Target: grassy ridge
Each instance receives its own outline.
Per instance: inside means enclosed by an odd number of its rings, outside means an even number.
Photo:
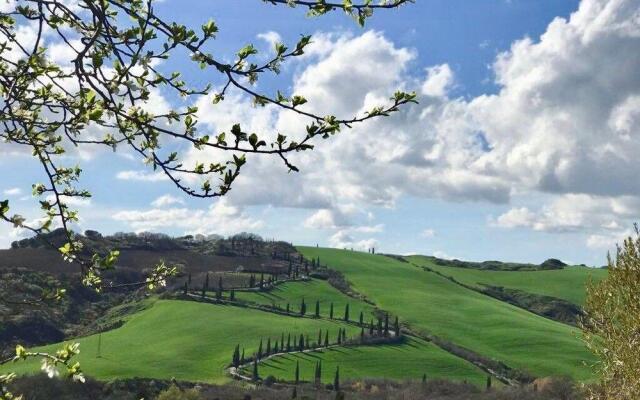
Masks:
[[[332,321],[287,317],[255,310],[185,301],[159,300],[151,307],[131,316],[124,326],[101,334],[101,357],[97,358],[98,335],[78,339],[81,351],[78,357],[84,371],[92,377],[106,380],[115,378],[142,377],[168,379],[173,378],[185,380],[216,383],[228,380],[223,368],[230,363],[234,347],[238,344],[244,346],[247,357],[256,352],[261,338],[271,337],[272,343],[280,338],[282,332],[292,334],[292,338],[301,333],[316,341],[319,329],[329,329],[331,342],[335,341],[339,328],[346,328],[348,337],[359,337],[360,328]],[[3,365],[0,371],[12,371],[20,373],[36,372],[39,368],[38,362]],[[60,346],[53,345],[42,347],[37,350],[54,351]]]
[[[558,270],[524,271],[501,271],[479,270],[467,268],[460,268],[437,265],[427,258],[420,256],[405,257],[414,264],[426,266],[467,285],[481,287],[485,285],[501,286],[541,295],[550,296],[563,299],[578,305],[583,305],[585,300],[585,285],[590,277],[596,281],[606,278],[607,271],[602,269],[594,269],[586,267],[574,266]]]
[[[494,299],[464,288],[436,274],[424,271],[414,266],[387,257],[349,251],[308,247],[300,247],[306,257],[320,257],[323,263],[342,272],[358,291],[366,295],[380,307],[398,315],[414,329],[430,332],[486,356],[500,360],[512,366],[539,376],[554,375],[569,375],[579,379],[587,379],[591,377],[590,369],[583,365],[583,361],[592,361],[591,356],[569,326],[548,320]]]
[[[486,376],[483,372],[471,364],[451,355],[426,341],[410,339],[404,343],[379,346],[374,345],[344,348],[333,348],[311,353],[297,353],[276,357],[260,364],[259,372],[263,378],[271,374],[279,379],[294,381],[296,362],[300,364],[300,379],[304,381],[313,381],[316,362],[322,361],[322,382],[327,383],[332,383],[337,365],[339,366],[341,379],[358,378],[421,379],[423,372],[430,378],[443,378],[461,381],[466,380],[471,383],[481,385],[485,382]]]
[[[277,286],[272,290],[265,292],[254,291],[250,292],[238,291],[234,293],[238,300],[248,301],[266,305],[275,305],[285,309],[288,302],[292,312],[298,312],[303,298],[307,307],[307,315],[314,315],[315,309],[316,301],[320,301],[320,315],[323,317],[329,317],[330,303],[334,303],[334,318],[340,319],[344,317],[345,307],[349,303],[350,319],[357,322],[360,312],[362,311],[367,322],[369,321],[373,310],[372,306],[362,301],[347,296],[333,287],[328,282],[317,279],[313,279],[309,281],[295,282],[288,282]]]

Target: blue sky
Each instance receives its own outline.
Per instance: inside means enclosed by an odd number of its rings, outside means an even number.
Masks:
[[[311,104],[325,110],[345,99],[355,99],[345,107],[361,111],[363,98],[377,98],[399,86],[419,92],[421,104],[387,120],[340,134],[334,142],[319,143],[317,154],[298,158],[302,173],[291,176],[283,165],[272,160],[257,160],[242,182],[222,201],[189,199],[127,154],[117,155],[104,150],[79,153],[84,170],[82,184],[95,194],[90,202],[79,205],[82,219],[79,229],[96,229],[104,232],[149,230],[171,233],[231,233],[244,230],[297,243],[366,249],[374,245],[381,252],[432,254],[472,260],[494,259],[539,262],[553,256],[569,262],[603,265],[607,250],[628,233],[640,210],[640,190],[632,177],[640,118],[635,110],[640,103],[640,84],[637,77],[639,47],[638,0],[566,0],[422,0],[398,10],[376,13],[363,30],[340,12],[310,20],[301,10],[276,7],[257,0],[180,1],[166,0],[155,6],[161,14],[196,28],[212,17],[220,28],[213,53],[228,58],[249,42],[268,54],[272,37],[293,44],[301,34],[315,34],[310,56],[286,66],[280,76],[259,83],[260,90],[308,91]],[[10,198],[15,210],[35,219],[29,185],[42,179],[38,166],[28,155],[3,152],[0,143],[0,197]],[[202,123],[214,130],[224,130],[229,114],[262,130],[291,127],[292,122],[275,111],[253,110],[242,97],[228,99],[222,107],[202,109]],[[214,74],[205,74],[179,57],[161,66],[168,70],[181,69],[192,83],[218,82]],[[7,246],[23,233],[0,226],[0,246]],[[179,107],[180,101],[166,96],[165,101]]]

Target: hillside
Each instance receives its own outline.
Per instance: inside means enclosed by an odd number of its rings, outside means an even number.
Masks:
[[[546,319],[492,298],[462,287],[434,273],[425,271],[410,264],[387,257],[343,250],[303,247],[299,247],[300,251],[308,258],[320,257],[329,266],[342,272],[357,290],[369,297],[381,308],[398,315],[417,332],[435,335],[484,356],[503,362],[509,366],[536,376],[559,375],[569,375],[578,379],[588,379],[591,375],[589,368],[584,366],[584,362],[592,361],[591,355],[576,336],[575,328]]]

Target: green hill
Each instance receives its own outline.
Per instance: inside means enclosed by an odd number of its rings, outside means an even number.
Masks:
[[[322,263],[342,272],[357,291],[364,294],[381,308],[398,315],[415,330],[431,333],[485,356],[504,362],[511,367],[526,371],[537,376],[558,375],[569,375],[579,379],[591,378],[590,368],[584,366],[584,361],[593,361],[590,354],[576,336],[575,329],[563,324],[552,321],[462,287],[434,273],[424,271],[416,266],[387,257],[350,251],[307,247],[299,247],[307,258],[320,257]]]
[[[313,381],[316,362],[322,361],[322,381],[326,383],[332,383],[337,365],[339,366],[342,379],[373,378],[402,379],[421,379],[423,373],[431,379],[436,378],[443,378],[460,381],[464,380],[477,385],[482,385],[486,380],[486,374],[471,364],[464,361],[425,341],[419,339],[411,340],[401,344],[376,345],[341,348],[331,348],[326,350],[308,353],[296,353],[273,358],[260,364],[260,374],[264,377],[272,375],[279,379],[293,381],[295,372],[296,362],[300,364],[300,379],[306,381]]]
[[[308,335],[313,340],[317,337],[319,329],[329,329],[330,336],[334,341],[339,328],[346,328],[348,337],[359,337],[360,331],[357,327],[333,321],[288,317],[249,309],[200,303],[188,301],[159,300],[152,307],[135,314],[120,328],[97,335],[78,339],[81,352],[77,358],[86,374],[99,379],[142,377],[169,379],[173,377],[177,379],[204,382],[220,382],[228,380],[224,370],[230,362],[233,351],[237,344],[244,348],[247,357],[257,351],[260,339],[280,340],[281,334]],[[38,362],[3,365],[0,370],[22,373],[35,372],[40,368]],[[50,345],[37,350],[55,351],[59,346]],[[97,358],[99,337],[101,342],[101,356]]]
[[[315,309],[316,301],[320,301],[320,315],[324,317],[329,317],[330,303],[334,303],[334,318],[343,318],[346,304],[349,304],[350,319],[357,321],[360,312],[362,311],[365,317],[365,321],[369,321],[374,307],[360,300],[349,297],[336,289],[326,281],[317,279],[313,279],[308,281],[288,282],[277,286],[272,290],[263,292],[259,291],[235,291],[236,299],[266,305],[274,305],[284,309],[289,302],[292,311],[295,312],[299,310],[303,298],[307,306],[307,314],[315,314]]]
[[[412,256],[405,258],[418,265],[426,266],[467,285],[480,287],[484,285],[501,286],[536,294],[560,298],[578,305],[583,305],[585,298],[585,285],[591,276],[596,281],[603,280],[608,272],[603,269],[594,269],[586,267],[574,266],[553,270],[525,271],[502,271],[482,270],[467,268],[460,268],[438,265],[425,256]]]

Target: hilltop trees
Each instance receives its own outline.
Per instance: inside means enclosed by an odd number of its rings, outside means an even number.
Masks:
[[[349,306],[348,302],[345,306],[344,319],[344,321],[349,321]]]
[[[640,398],[640,348],[638,344],[640,321],[640,233],[636,225],[635,237],[628,237],[618,249],[614,258],[608,256],[608,273],[607,278],[598,283],[590,281],[587,286],[587,297],[585,307],[585,315],[581,322],[584,340],[591,351],[598,357],[600,362],[596,366],[601,385],[593,387],[589,395],[591,400],[630,400]]]

